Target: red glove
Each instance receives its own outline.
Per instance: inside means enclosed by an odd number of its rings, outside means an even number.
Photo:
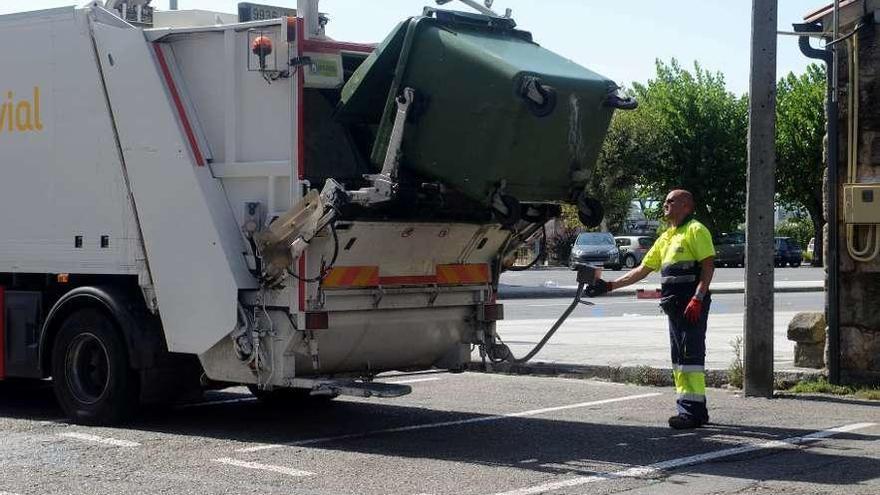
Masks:
[[[689,302],[685,310],[684,315],[686,320],[692,324],[696,324],[699,320],[700,316],[702,312],[702,302],[695,297],[693,297]]]

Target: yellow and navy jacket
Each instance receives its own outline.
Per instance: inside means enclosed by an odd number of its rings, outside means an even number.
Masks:
[[[689,298],[695,293],[701,274],[701,262],[707,258],[716,255],[711,234],[703,224],[694,219],[686,220],[680,227],[671,227],[664,231],[656,241],[643,260],[642,265],[653,271],[661,270],[661,291],[663,296],[674,295]]]

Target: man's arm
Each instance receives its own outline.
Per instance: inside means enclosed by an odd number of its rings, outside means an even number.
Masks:
[[[608,290],[614,290],[631,285],[640,281],[649,275],[653,270],[643,265],[640,265],[617,279],[608,283]]]
[[[711,256],[701,261],[701,275],[695,296],[701,300],[708,292],[714,273],[714,257]]]

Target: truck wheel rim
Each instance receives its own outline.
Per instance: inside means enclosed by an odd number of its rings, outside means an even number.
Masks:
[[[109,383],[109,354],[103,342],[91,333],[82,333],[74,338],[68,350],[66,364],[68,372],[67,380],[70,390],[78,402],[89,404],[94,404],[105,394]]]

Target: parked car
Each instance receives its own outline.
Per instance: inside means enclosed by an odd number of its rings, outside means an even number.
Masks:
[[[744,266],[745,260],[745,234],[741,232],[735,232],[731,233],[724,233],[715,240],[716,255],[715,260],[715,266],[730,266],[735,267]]]
[[[574,270],[581,266],[585,266],[589,265],[607,268],[617,270],[621,269],[621,256],[612,234],[605,232],[585,232],[578,235],[572,249],[570,257],[569,266]]]
[[[644,257],[655,241],[654,237],[644,236],[616,236],[615,241],[620,251],[622,265],[628,269],[631,269],[639,265]]]
[[[803,258],[803,254],[801,248],[794,239],[787,237],[775,237],[775,254],[774,259],[776,267],[782,267],[789,265],[792,267],[798,267],[802,264]]]

